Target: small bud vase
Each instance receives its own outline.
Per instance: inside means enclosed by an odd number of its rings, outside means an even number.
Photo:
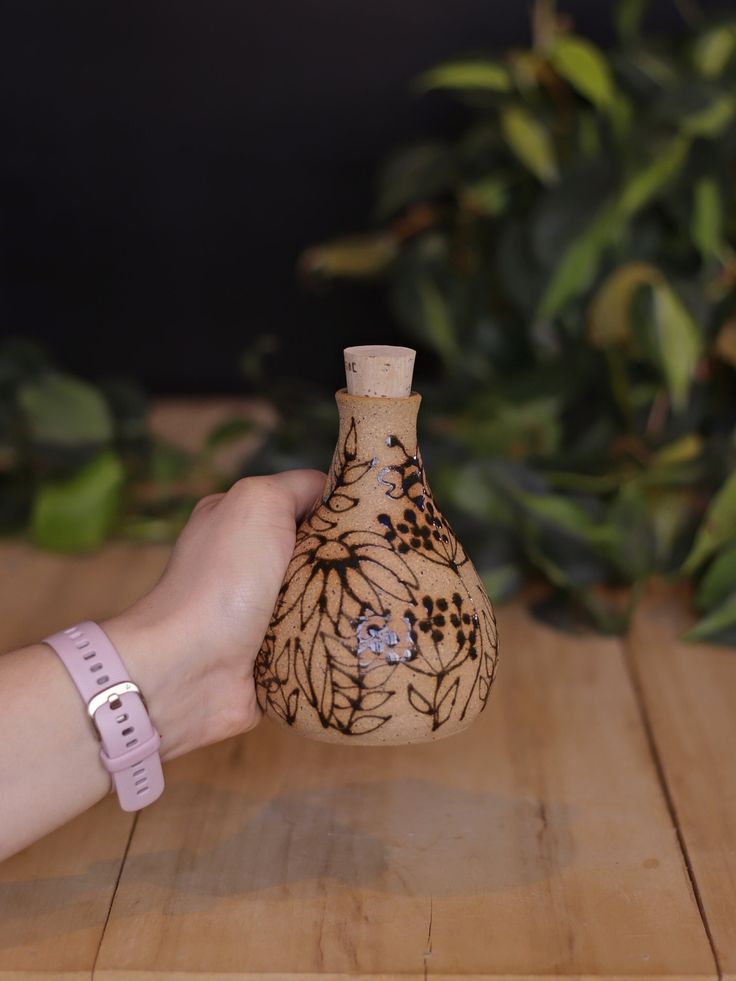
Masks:
[[[433,500],[417,444],[417,416],[421,398],[416,392],[405,396],[357,395],[342,389],[336,393],[340,431],[322,498],[298,529],[296,545],[255,669],[259,704],[274,721],[308,737],[347,744],[403,744],[437,739],[464,730],[486,706],[497,665],[497,633],[492,605],[467,554]],[[392,348],[354,348],[353,352],[382,350],[390,366]]]

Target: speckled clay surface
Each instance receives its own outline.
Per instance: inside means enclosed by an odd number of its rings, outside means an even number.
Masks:
[[[255,669],[259,702],[271,719],[309,737],[349,744],[396,744],[437,739],[464,729],[484,708],[496,670],[497,636],[492,606],[467,555],[435,505],[427,483],[417,445],[416,424],[420,395],[394,399],[353,396],[342,390],[336,395],[340,419],[339,436],[322,500],[298,529],[296,547]]]

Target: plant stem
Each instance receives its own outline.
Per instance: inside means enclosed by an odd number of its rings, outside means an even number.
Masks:
[[[557,23],[556,0],[534,0],[531,17],[532,29],[532,41],[534,49],[541,51],[545,51],[549,49],[556,33]]]

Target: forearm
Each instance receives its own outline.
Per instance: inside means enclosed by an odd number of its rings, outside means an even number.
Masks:
[[[161,735],[160,753],[164,762],[198,747],[247,731],[260,719],[252,670],[294,545],[296,525],[324,484],[324,475],[310,471],[293,471],[271,477],[246,478],[225,494],[209,497],[200,502],[180,537],[165,573],[152,591],[119,616],[100,624],[144,697],[152,723]],[[100,746],[84,703],[58,655],[47,646],[39,643],[0,657],[0,859],[10,855],[94,804],[111,790],[111,781],[99,757]]]
[[[110,779],[99,758],[99,747],[84,705],[57,655],[45,644],[36,644],[0,657],[0,697],[2,704],[0,729],[0,859],[8,856],[92,805],[109,791]]]
[[[40,643],[0,656],[0,861],[93,805],[111,790],[111,780],[99,757],[100,745],[86,707],[58,655],[46,644]],[[103,624],[132,677],[144,693],[153,723],[162,733],[161,756],[165,760],[186,751],[191,736],[186,725],[185,711],[176,708],[186,709],[173,666],[168,685],[165,677],[171,654],[168,649],[151,649],[156,641],[121,618]]]

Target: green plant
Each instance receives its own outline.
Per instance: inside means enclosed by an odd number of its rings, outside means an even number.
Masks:
[[[736,193],[736,19],[701,22],[685,41],[649,41],[639,33],[645,2],[623,0],[615,12],[620,42],[606,54],[565,25],[549,1],[536,3],[531,48],[450,61],[427,71],[416,83],[418,93],[448,93],[460,102],[466,130],[454,141],[431,140],[398,151],[387,164],[379,181],[376,230],[309,249],[302,259],[303,272],[326,279],[384,276],[397,322],[436,357],[436,380],[424,386],[435,489],[475,544],[474,555],[495,597],[507,596],[532,575],[549,581],[554,591],[540,609],[554,618],[582,608],[603,629],[622,629],[640,583],[653,574],[694,578],[696,607],[704,616],[689,636],[736,638]]]
[[[171,539],[181,527],[198,496],[219,487],[221,478],[211,464],[211,451],[242,430],[242,420],[213,432],[200,452],[188,454],[156,438],[147,426],[148,403],[136,385],[114,379],[97,386],[61,372],[35,344],[17,340],[0,343],[0,534],[24,534],[43,548],[72,552],[94,549],[112,535],[148,541]]]

